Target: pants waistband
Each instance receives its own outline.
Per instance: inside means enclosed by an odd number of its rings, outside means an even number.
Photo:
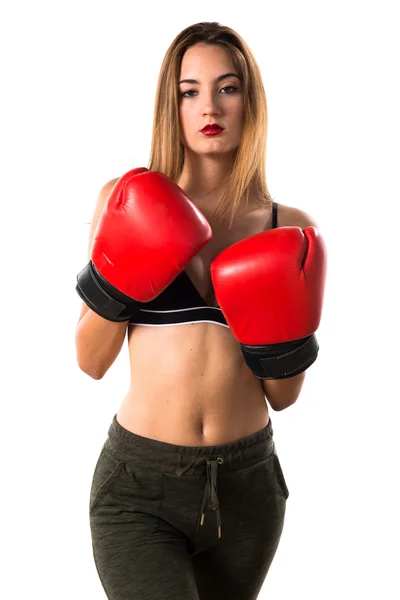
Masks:
[[[192,463],[192,470],[187,474],[198,475],[204,473],[204,466],[197,465],[195,459],[219,459],[220,471],[228,471],[252,465],[268,457],[273,449],[273,431],[271,419],[263,429],[253,434],[228,443],[210,446],[193,446],[177,445],[141,436],[126,429],[118,422],[115,413],[108,431],[108,437],[104,445],[115,455],[134,464],[173,474],[179,468],[188,468]]]

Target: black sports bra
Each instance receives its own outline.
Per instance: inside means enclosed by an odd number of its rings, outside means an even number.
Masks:
[[[161,294],[149,302],[142,303],[138,302],[136,311],[129,321],[129,325],[166,326],[188,324],[198,322],[208,322],[215,323],[228,328],[226,320],[219,306],[213,307],[208,305],[199,293],[184,269]],[[277,222],[277,212],[278,204],[273,201],[272,208],[272,228],[278,227]]]

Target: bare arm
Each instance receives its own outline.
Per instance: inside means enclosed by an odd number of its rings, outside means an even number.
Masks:
[[[80,369],[94,379],[101,379],[114,362],[122,348],[125,337],[128,322],[111,322],[98,315],[87,306],[87,311],[79,321],[76,329],[75,338],[76,356],[78,365]]]
[[[306,372],[305,371],[295,376],[284,379],[261,380],[265,393],[267,399],[274,411],[280,411],[285,409],[295,403],[301,391],[305,377]]]
[[[76,358],[80,369],[94,379],[101,379],[114,362],[122,348],[126,333],[128,321],[118,322],[109,321],[101,317],[82,302],[81,312],[77,324],[75,336]],[[89,235],[88,256],[89,261],[92,241],[99,218],[106,202],[118,178],[105,184],[99,194],[92,221]]]

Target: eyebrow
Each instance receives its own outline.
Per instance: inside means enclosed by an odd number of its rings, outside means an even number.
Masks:
[[[240,81],[240,77],[235,73],[227,73],[222,75],[221,75],[214,80],[214,83],[218,82],[224,79],[232,76],[238,78]],[[198,84],[200,82],[194,79],[184,79],[179,82],[179,84],[183,83]]]

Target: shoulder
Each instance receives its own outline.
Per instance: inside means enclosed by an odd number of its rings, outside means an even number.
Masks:
[[[96,226],[104,207],[113,189],[119,178],[115,178],[106,182],[99,191],[96,202],[92,222],[92,228],[91,234],[93,234],[95,226]]]
[[[90,253],[90,249],[95,230],[100,217],[106,203],[116,183],[120,178],[116,178],[106,182],[102,187],[98,193],[98,194],[94,209],[89,236],[89,255]]]
[[[289,226],[297,226],[303,229],[309,226],[319,228],[318,224],[313,217],[306,212],[296,207],[293,207],[278,203],[278,227]]]
[[[108,196],[111,192],[117,182],[119,181],[120,177],[118,177],[111,180],[104,184],[100,191],[100,196],[105,197],[107,198]]]

